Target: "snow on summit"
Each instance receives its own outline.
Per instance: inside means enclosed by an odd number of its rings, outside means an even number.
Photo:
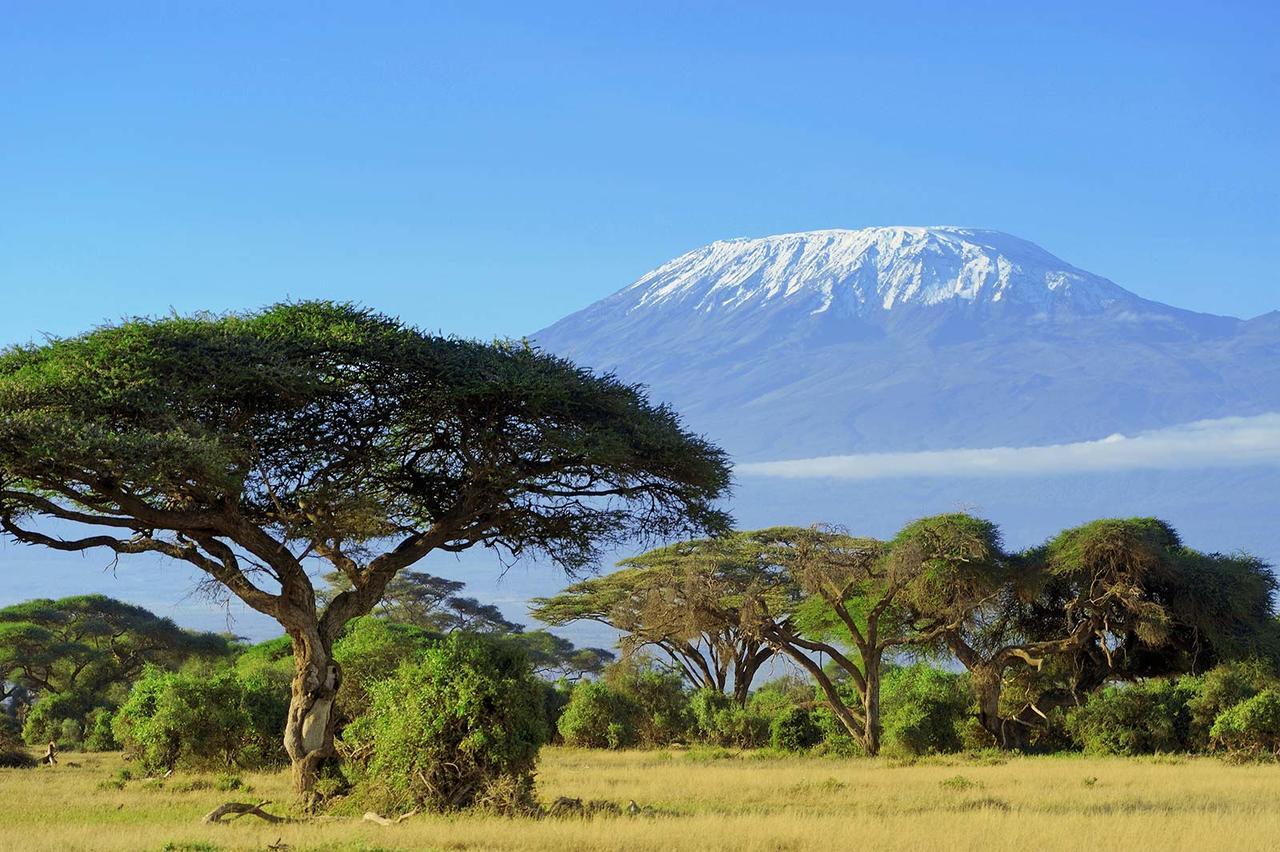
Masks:
[[[1094,311],[1133,296],[1112,282],[1071,266],[1030,242],[1000,232],[943,226],[939,227],[879,227],[856,230],[821,230],[758,238],[717,241],[676,258],[649,273],[622,292],[632,300],[629,310],[677,304],[711,313],[799,298],[814,314],[836,307],[860,315],[905,304],[933,305],[954,300],[973,302],[1012,302],[1038,308],[1064,301],[1081,310]]]

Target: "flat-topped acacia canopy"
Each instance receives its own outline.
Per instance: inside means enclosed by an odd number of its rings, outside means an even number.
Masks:
[[[661,538],[727,530],[728,518],[714,503],[729,489],[729,470],[723,451],[684,430],[672,410],[649,402],[641,390],[516,342],[486,343],[429,335],[391,318],[346,304],[306,302],[275,305],[257,313],[128,320],[72,338],[10,349],[0,357],[0,526],[18,541],[63,550],[105,549],[120,554],[154,552],[192,563],[251,606],[280,620],[294,643],[298,666],[286,739],[300,793],[309,793],[320,763],[332,755],[332,700],[339,674],[330,657],[331,644],[347,620],[370,611],[394,575],[436,550],[459,551],[480,543],[511,555],[539,553],[571,571],[593,565],[602,549],[636,538]],[[303,562],[324,559],[353,582],[321,611]],[[41,520],[84,529],[75,539],[55,536]]]

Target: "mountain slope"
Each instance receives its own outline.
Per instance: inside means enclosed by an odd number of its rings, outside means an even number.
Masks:
[[[670,261],[631,285],[534,335],[540,345],[583,364],[649,385],[655,397],[673,404],[690,422],[744,460],[849,452],[1019,445],[1086,439],[1206,418],[1280,410],[1280,316],[1271,314],[1249,321],[1193,313],[1139,298],[1108,280],[1071,266],[1031,243],[999,232],[942,227],[820,231],[713,243]]]

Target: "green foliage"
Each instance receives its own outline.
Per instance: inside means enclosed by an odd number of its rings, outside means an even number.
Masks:
[[[588,675],[599,675],[617,658],[613,652],[599,648],[578,648],[570,641],[543,629],[510,634],[510,638],[525,648],[534,671],[542,677],[564,677],[576,680]]]
[[[0,768],[30,768],[35,766],[35,762],[25,749],[21,734],[20,726],[14,718],[0,711]]]
[[[952,513],[922,518],[905,526],[890,543],[889,568],[896,577],[910,578],[901,595],[902,602],[918,617],[941,621],[961,619],[969,615],[979,600],[985,597],[1005,576],[1006,568],[999,529],[992,522],[966,514]]]
[[[281,636],[241,649],[235,659],[234,668],[242,678],[258,678],[279,683],[287,690],[294,673],[294,663],[292,643],[288,636]]]
[[[1191,715],[1187,704],[1194,694],[1190,682],[1155,679],[1144,682],[1111,687],[1091,696],[1084,706],[1072,710],[1067,716],[1067,727],[1076,743],[1090,754],[1134,755],[1186,751],[1190,741]]]
[[[759,636],[739,629],[734,609],[742,565],[733,558],[744,553],[749,543],[748,534],[736,533],[713,540],[686,542],[659,548],[621,562],[621,570],[576,582],[555,596],[533,599],[531,613],[541,621],[556,626],[586,619],[608,625],[624,633],[619,645],[629,654],[653,647],[680,664],[679,669],[691,688],[717,688],[730,680],[744,697],[758,668],[774,654]],[[599,661],[608,653],[597,649],[585,649]]]
[[[763,684],[752,692],[749,701],[749,707],[755,712],[771,719],[795,707],[808,707],[814,703],[814,686],[801,675],[790,675],[773,679]]]
[[[352,720],[367,712],[371,700],[369,690],[379,681],[394,675],[400,665],[408,661],[420,659],[440,638],[420,627],[392,622],[382,618],[362,617],[350,622],[333,648],[334,660],[341,666],[342,680],[337,697],[337,706],[345,719]]]
[[[691,725],[688,701],[680,675],[654,668],[647,660],[632,659],[609,666],[604,672],[604,682],[628,699],[637,710],[633,718],[636,744],[644,748],[661,747],[684,739]]]
[[[814,720],[811,711],[801,707],[790,707],[773,716],[770,723],[770,745],[775,749],[794,752],[803,751],[819,744],[822,739],[822,732]]]
[[[631,697],[608,683],[596,681],[584,681],[575,686],[568,702],[558,720],[558,730],[566,745],[585,748],[608,748],[615,749],[631,747],[638,742],[637,727],[642,710]]]
[[[932,667],[921,662],[907,667],[889,669],[884,676],[882,695],[884,738],[888,750],[911,756],[959,751],[964,747],[964,732],[972,712],[973,700],[964,676]]]
[[[523,651],[510,642],[456,633],[425,652],[419,660],[403,664],[394,676],[371,685],[369,711],[349,725],[343,735],[343,749],[351,758],[360,796],[386,810],[405,811],[416,807],[449,811],[483,804],[502,810],[520,810],[531,805],[533,776],[538,751],[548,738],[541,686],[533,675]]]
[[[4,747],[10,745],[17,745],[22,743],[22,738],[21,734],[22,726],[16,717],[0,710],[0,747]]]
[[[428,335],[395,319],[347,304],[303,302],[275,305],[253,314],[174,316],[103,326],[80,336],[9,349],[0,356],[0,476],[7,485],[0,512],[13,521],[34,513],[76,520],[66,504],[50,503],[40,482],[56,483],[77,512],[104,514],[130,511],[99,491],[108,480],[148,507],[141,513],[164,522],[136,546],[167,539],[160,533],[208,524],[201,512],[222,513],[231,504],[242,521],[295,542],[368,542],[408,529],[427,529],[439,517],[460,518],[470,541],[484,541],[517,552],[542,551],[569,568],[594,564],[600,545],[618,542],[638,532],[662,536],[726,528],[727,518],[714,504],[730,481],[724,452],[682,429],[673,411],[649,403],[640,390],[519,343],[486,343]],[[480,525],[500,510],[520,522]],[[54,543],[13,526],[9,533],[49,546]],[[613,489],[610,501],[586,500],[598,489]],[[83,487],[89,500],[67,497]],[[477,502],[466,514],[462,495]]]
[[[1210,733],[1216,720],[1228,710],[1268,688],[1280,687],[1280,681],[1270,664],[1256,659],[1218,665],[1199,677],[1188,676],[1183,679],[1185,686],[1193,695],[1187,702],[1190,719],[1189,742],[1194,749],[1202,750],[1210,746]]]
[[[1211,742],[1236,756],[1248,758],[1275,758],[1280,755],[1280,689],[1269,688],[1233,706],[1218,717],[1210,732]]]
[[[134,685],[127,700],[114,715],[113,732],[117,740],[151,772],[181,766],[198,769],[237,767],[252,768],[277,764],[284,758],[280,739],[288,704],[275,686],[264,679],[240,678],[232,669],[206,674],[174,673],[149,667]]]
[[[770,718],[751,709],[738,706],[731,698],[715,690],[704,689],[696,691],[691,697],[689,705],[697,733],[702,741],[715,746],[745,748],[759,748],[768,744],[770,737]]]
[[[225,657],[229,652],[228,640],[215,634],[186,632],[169,619],[156,616],[146,609],[100,595],[81,595],[54,600],[37,599],[0,608],[0,681],[10,681],[39,692],[77,693],[94,696],[97,703],[108,704],[119,698],[146,663],[175,668],[190,657],[213,659]]]
[[[97,708],[89,713],[86,719],[83,743],[84,751],[98,752],[113,751],[120,747],[114,736],[113,729],[113,712],[105,708]]]
[[[52,741],[64,749],[80,749],[84,732],[84,720],[89,713],[96,709],[94,696],[84,693],[47,693],[33,705],[26,716],[23,728],[23,738],[31,746],[42,746]]]

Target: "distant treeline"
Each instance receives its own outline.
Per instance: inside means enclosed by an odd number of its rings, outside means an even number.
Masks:
[[[914,752],[987,745],[1010,749],[1084,748],[1125,752],[1245,746],[1250,720],[1280,703],[1272,689],[1280,647],[1280,629],[1274,609],[1276,582],[1267,564],[1246,554],[1203,553],[1185,546],[1170,525],[1150,518],[1100,520],[1064,531],[1038,547],[1008,553],[994,523],[960,513],[913,521],[889,542],[858,536],[833,527],[774,528],[670,545],[625,561],[620,572],[576,583],[558,595],[535,602],[534,616],[553,625],[591,619],[623,631],[623,649],[655,651],[696,695],[689,712],[701,737],[740,745],[820,740],[876,755],[887,739],[895,749]],[[595,745],[647,741],[643,733],[628,734],[626,700],[609,692],[607,683],[576,692],[560,728],[570,740]],[[772,683],[752,694],[752,681],[765,662],[780,654],[806,673],[813,686]],[[790,726],[806,736],[781,733]]]

